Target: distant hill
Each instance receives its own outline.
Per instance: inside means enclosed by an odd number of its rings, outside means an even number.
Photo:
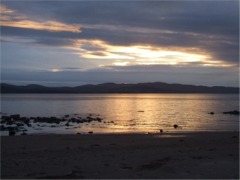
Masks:
[[[104,84],[92,85],[91,84],[74,87],[49,87],[38,85],[32,85],[34,84],[23,86],[19,86],[2,83],[0,85],[2,94],[5,93],[216,93],[233,94],[231,93],[239,94],[239,87],[231,87],[215,86],[211,87],[205,86],[185,85],[181,84],[171,84],[160,82],[154,82],[152,83],[125,84],[105,83]]]

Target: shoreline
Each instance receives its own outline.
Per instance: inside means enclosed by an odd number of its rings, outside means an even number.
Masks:
[[[192,132],[199,131],[197,132],[216,131],[225,131],[216,127],[212,129],[192,129],[186,130],[181,128],[185,128],[184,126],[169,121],[167,125],[160,125],[159,128],[143,129],[142,127],[137,130],[129,128],[124,130],[125,126],[131,126],[131,124],[124,124],[118,125],[118,121],[108,120],[102,117],[98,114],[85,113],[85,115],[76,113],[74,114],[67,114],[59,116],[60,117],[54,116],[24,116],[17,114],[7,115],[7,113],[0,113],[1,121],[0,132],[0,136],[6,136],[23,135],[54,134],[93,134],[91,133],[100,134],[111,133],[113,134],[118,133],[116,134],[135,133],[147,133],[170,132]],[[230,111],[226,111],[221,113],[234,116],[239,116],[239,111],[235,110]],[[229,131],[238,131],[237,127],[233,127],[235,128]],[[215,112],[207,112],[212,116]],[[115,127],[111,128],[112,124]],[[142,112],[141,110],[137,112]],[[136,124],[134,122],[134,127]]]
[[[185,179],[189,178],[228,179],[239,179],[239,132],[209,132],[204,132],[168,132],[148,134],[88,134],[72,135],[66,134],[14,136],[1,137],[1,143],[2,167],[1,178],[5,179],[12,178],[32,179],[37,178],[49,179],[53,178],[62,179],[82,178],[99,179],[119,179],[123,178],[136,179],[148,179],[152,178],[163,179]]]
[[[164,134],[189,134],[208,133],[239,133],[239,130],[168,130],[161,132],[158,130],[152,131],[154,130],[150,131],[136,131],[138,132],[130,131],[124,131],[110,132],[100,131],[84,132],[41,132],[35,133],[37,132],[25,134],[17,134],[13,135],[13,137],[16,136],[59,136],[64,135],[68,136],[81,135],[122,135],[163,135],[164,137]],[[8,133],[8,131],[0,131],[0,138],[2,137],[6,137],[10,136]]]

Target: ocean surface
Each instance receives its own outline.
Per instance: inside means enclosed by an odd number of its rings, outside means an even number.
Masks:
[[[90,114],[103,118],[102,122],[85,123],[77,126],[59,126],[51,127],[47,124],[43,125],[39,128],[35,128],[28,129],[28,133],[86,133],[90,131],[97,133],[151,133],[158,132],[161,128],[164,132],[209,131],[239,131],[239,116],[236,115],[222,114],[226,111],[239,110],[239,94],[233,94],[229,95],[221,94],[3,94],[1,97],[1,113],[9,115],[14,114],[18,114],[29,117],[33,116],[50,117],[50,116],[61,117],[65,115],[78,116],[84,117]],[[178,129],[173,127],[174,123],[178,125]],[[214,112],[214,115],[209,114],[209,112]]]

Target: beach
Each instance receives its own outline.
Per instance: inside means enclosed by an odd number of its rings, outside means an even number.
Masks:
[[[43,179],[239,179],[239,132],[186,132],[180,133],[162,132],[164,133],[144,134],[87,134],[65,135],[37,135],[11,136],[1,137],[1,179],[34,179],[38,178]]]

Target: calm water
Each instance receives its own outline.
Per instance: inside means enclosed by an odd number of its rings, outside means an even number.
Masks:
[[[9,114],[19,114],[23,116],[55,116],[60,117],[67,114],[76,114],[85,115],[89,113],[102,116],[106,123],[96,123],[85,124],[80,127],[70,128],[66,130],[65,128],[44,128],[46,132],[69,133],[83,132],[93,131],[97,133],[139,132],[159,132],[159,128],[165,131],[193,131],[210,130],[227,131],[225,130],[235,131],[239,129],[239,116],[221,114],[225,111],[239,110],[239,99],[238,95],[222,95],[200,94],[66,94],[28,94],[24,95],[14,94],[8,94],[1,97],[1,112]],[[177,129],[172,128],[175,123],[181,127]],[[212,111],[216,114],[213,115],[207,114]],[[107,123],[109,121],[114,121],[114,123]]]

